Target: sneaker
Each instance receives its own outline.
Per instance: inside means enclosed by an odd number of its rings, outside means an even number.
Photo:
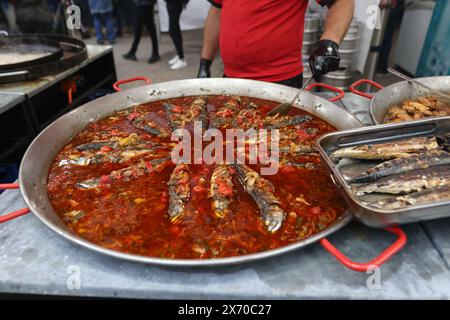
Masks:
[[[152,64],[160,60],[161,59],[159,55],[153,54],[152,55],[149,59],[148,62],[150,64]]]
[[[184,59],[180,59],[177,61],[172,65],[171,65],[170,69],[175,70],[181,69],[186,67],[187,65],[187,61]]]
[[[172,65],[179,60],[180,60],[178,55],[175,55],[175,56],[167,62],[169,63],[167,64]]]
[[[129,52],[123,55],[123,57],[124,59],[133,61],[137,61],[137,59],[135,55],[135,53]]]

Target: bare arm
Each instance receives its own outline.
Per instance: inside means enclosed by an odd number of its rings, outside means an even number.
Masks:
[[[354,13],[354,0],[336,0],[329,9],[326,17],[324,31],[321,37],[321,40],[325,39],[334,41],[339,44],[342,40],[345,35],[350,24]]]
[[[220,16],[221,10],[213,6],[210,7],[205,23],[203,38],[203,44],[201,56],[201,59],[214,60],[215,57],[219,48],[219,43],[220,21]]]

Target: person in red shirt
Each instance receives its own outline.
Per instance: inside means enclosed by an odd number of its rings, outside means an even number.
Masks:
[[[279,83],[296,87],[302,87],[302,44],[305,13],[309,0],[208,0],[212,5],[208,13],[205,23],[203,45],[198,78],[210,77],[210,67],[219,47],[224,65],[224,76],[229,77],[251,79]],[[338,44],[342,41],[351,22],[354,10],[354,0],[316,0],[320,5],[329,7],[323,33],[317,46],[312,52],[309,59],[311,70],[316,81],[320,81],[323,74],[337,69],[339,64]]]

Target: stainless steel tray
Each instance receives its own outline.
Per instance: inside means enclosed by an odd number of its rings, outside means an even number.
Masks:
[[[316,141],[322,158],[329,170],[332,179],[343,195],[354,216],[363,223],[372,227],[383,227],[439,218],[450,217],[450,201],[443,201],[420,205],[412,205],[401,209],[391,210],[378,209],[364,203],[394,196],[388,195],[372,194],[356,197],[344,177],[350,178],[362,172],[376,162],[343,159],[336,163],[328,156],[336,149],[370,143],[380,143],[407,138],[423,136],[441,136],[450,131],[450,117],[441,117],[439,118],[431,118],[408,122],[367,127],[336,132],[325,135]]]

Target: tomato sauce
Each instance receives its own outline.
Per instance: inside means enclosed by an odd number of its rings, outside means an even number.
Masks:
[[[106,248],[139,255],[164,258],[193,259],[216,258],[243,255],[281,247],[307,238],[332,224],[346,209],[337,191],[317,155],[302,157],[318,165],[315,169],[292,166],[282,166],[276,175],[263,176],[274,185],[275,193],[287,215],[281,229],[274,233],[267,231],[260,217],[260,209],[252,198],[243,188],[236,174],[233,176],[234,198],[229,211],[223,218],[217,218],[211,207],[212,200],[208,196],[209,183],[214,165],[190,164],[190,199],[186,206],[183,218],[174,225],[167,216],[169,196],[167,183],[175,166],[171,161],[157,172],[153,172],[125,181],[118,180],[92,189],[82,189],[75,187],[78,182],[109,175],[111,171],[127,167],[142,160],[138,157],[122,162],[104,162],[85,165],[61,165],[61,161],[81,154],[74,147],[93,141],[127,136],[135,132],[141,140],[157,144],[164,142],[168,145],[151,153],[150,158],[170,157],[170,151],[174,144],[169,137],[161,138],[134,127],[129,120],[131,114],[122,111],[90,124],[70,141],[58,154],[51,165],[48,176],[48,196],[55,211],[73,232],[94,243]],[[302,126],[317,129],[317,133],[300,135],[299,142],[312,142],[319,136],[336,129],[312,114],[312,120]],[[155,102],[135,107],[133,111],[162,113],[162,102],[168,102],[178,106],[188,105],[195,97],[184,97]],[[230,97],[227,96],[207,96],[209,116]],[[263,115],[278,103],[258,99],[242,97],[247,102],[251,102],[259,106]],[[293,108],[292,115],[307,114],[303,111]],[[110,148],[104,147],[97,152],[110,153]],[[68,216],[67,212],[78,212],[75,218]],[[258,170],[258,165],[249,165],[254,170]]]

